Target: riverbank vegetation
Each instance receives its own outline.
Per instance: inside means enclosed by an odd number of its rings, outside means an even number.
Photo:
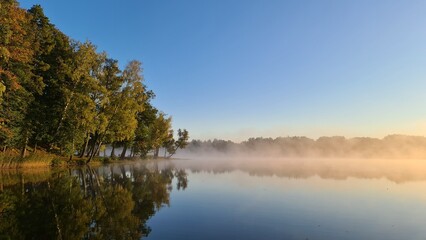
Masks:
[[[95,45],[90,42],[80,42],[72,39],[55,27],[45,15],[41,6],[37,5],[28,10],[20,8],[18,2],[14,0],[1,1],[0,12],[0,144],[1,158],[14,157],[28,161],[39,151],[68,158],[71,162],[76,156],[88,163],[108,146],[112,149],[111,156],[116,156],[114,149],[118,146],[122,147],[121,153],[116,153],[119,158],[130,156],[146,156],[151,150],[156,158],[162,146],[172,156],[178,148],[186,147],[189,136],[186,130],[178,130],[178,139],[175,140],[170,117],[153,106],[151,102],[156,96],[144,83],[142,63],[136,60],[131,61],[121,70],[118,61],[103,52],[98,52]]]

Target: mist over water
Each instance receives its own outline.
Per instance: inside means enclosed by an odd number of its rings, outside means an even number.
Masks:
[[[278,176],[296,178],[307,178],[317,176],[326,179],[341,179],[354,178],[377,179],[384,178],[397,183],[426,180],[426,138],[422,137],[395,135],[391,135],[382,139],[368,138],[357,138],[347,139],[343,137],[324,137],[314,140],[303,137],[292,137],[272,139],[256,138],[240,143],[234,143],[230,141],[217,140],[211,141],[192,141],[186,149],[179,151],[176,155],[177,160],[173,162],[174,166],[190,169],[196,171],[203,171],[222,172],[239,170],[258,176]]]
[[[251,138],[240,143],[216,139],[207,141],[193,140],[184,151],[186,154],[224,156],[239,156],[250,157],[254,156],[265,157],[311,157],[315,158],[319,157],[344,158],[394,158],[405,159],[409,158],[416,159],[426,159],[426,137],[420,136],[394,135],[389,135],[381,139],[366,137],[346,138],[341,136],[325,137],[321,137],[317,139],[312,139],[305,137],[279,137],[274,139],[270,138]]]

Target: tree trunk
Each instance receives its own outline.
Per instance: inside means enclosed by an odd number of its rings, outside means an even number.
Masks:
[[[100,149],[101,144],[102,146],[102,141],[101,140],[97,147],[96,148],[96,144],[95,142],[95,146],[89,158],[86,162],[86,164],[90,162],[97,153],[99,153]]]
[[[69,161],[72,161],[74,154],[74,146],[75,148],[74,141],[74,137],[73,135],[72,147],[70,155]]]
[[[125,158],[128,146],[127,142],[125,142],[123,148],[120,158],[120,159],[124,159]]]
[[[115,115],[117,111],[119,106],[117,105],[114,110],[113,114],[106,127],[103,133],[104,134],[96,134],[96,136],[94,140],[94,146],[89,158],[86,162],[86,164],[90,162],[94,155],[100,151],[100,147],[103,141],[104,137],[108,130],[112,120]],[[99,142],[100,142],[97,149],[96,148],[96,143],[98,140],[99,138]]]
[[[90,163],[91,159],[93,158],[93,154],[91,154],[90,155],[87,161],[86,160],[86,164]],[[91,152],[93,153],[93,151]]]
[[[92,152],[94,147],[92,146],[94,145],[90,146],[89,150],[87,151],[86,158],[90,156]]]
[[[21,158],[24,158],[26,154],[26,150],[28,142],[28,137],[26,137],[25,140],[23,147],[21,151]]]
[[[134,157],[134,147],[131,147],[130,153],[130,157]]]
[[[89,142],[90,138],[90,134],[88,133],[86,136],[86,140],[84,146],[83,144],[83,148],[81,152],[79,157],[82,158],[84,155],[87,149]]]
[[[54,135],[53,136],[53,141],[58,136],[59,132],[59,131],[63,125],[64,121],[66,117],[67,111],[74,97],[75,91],[78,84],[79,84],[81,80],[79,77],[76,82],[74,84],[71,91],[69,99],[67,99],[66,103],[62,112],[60,120],[57,127]],[[49,150],[51,150],[51,147],[54,145],[51,145]]]
[[[157,159],[159,154],[159,148],[157,147],[154,152],[154,159]]]
[[[169,156],[167,156],[167,158],[171,158],[176,152],[179,148],[181,148],[182,145],[180,144],[178,145],[174,148],[172,152],[171,151]]]
[[[99,144],[98,148],[96,150],[95,155],[99,157],[100,155],[100,151],[102,144]]]
[[[111,144],[112,147],[110,155],[111,158],[114,158],[115,156],[115,142],[112,142],[112,146]]]
[[[96,144],[96,143],[98,140],[98,135],[99,137],[98,133],[95,133],[94,138],[93,136],[92,143],[88,145],[90,145],[90,147],[86,155],[86,157],[89,157],[91,155],[95,148]]]
[[[55,132],[54,137],[55,139],[59,132],[59,131],[63,124],[63,122],[65,119],[66,113],[69,106],[71,102],[71,97],[66,103],[62,112],[61,117]],[[73,94],[73,92],[71,96],[72,98]]]

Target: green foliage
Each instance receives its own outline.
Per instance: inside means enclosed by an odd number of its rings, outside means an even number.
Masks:
[[[173,139],[173,132],[170,133],[169,138],[164,144],[163,146],[169,154],[168,158],[169,158],[175,154],[178,149],[182,149],[186,147],[189,143],[188,141],[189,139],[189,134],[187,130],[186,129],[180,130],[182,129],[178,129],[178,139],[176,140]]]
[[[146,155],[151,150],[158,149],[171,139],[171,119],[151,105],[150,101],[154,96],[153,91],[147,91],[144,81],[142,63],[135,60],[129,62],[124,70],[120,69],[117,61],[108,57],[106,53],[98,53],[95,45],[88,41],[83,43],[71,39],[54,26],[45,15],[41,6],[36,5],[27,11],[21,9],[15,0],[1,2],[0,15],[0,148],[5,147],[19,149],[22,157],[27,156],[27,146],[34,146],[54,153],[72,157],[78,152],[81,157],[85,155],[90,159],[98,154],[103,146],[115,143],[125,147],[120,157],[125,157],[128,146],[134,154]]]
[[[144,104],[144,111],[137,114],[138,125],[135,131],[135,137],[134,141],[133,148],[134,153],[144,156],[151,150],[153,149],[154,144],[150,133],[151,133],[158,114],[158,110],[150,104],[150,99],[154,98],[154,94],[148,90],[147,94],[148,100]]]
[[[34,40],[34,35],[31,29],[30,16],[22,9],[21,9],[16,1],[2,1],[0,11],[0,96],[0,143],[21,146],[25,140],[27,136],[25,125],[25,117],[28,111],[29,104],[33,101],[33,92],[31,88],[32,78],[32,60],[34,57],[34,50],[32,44]]]

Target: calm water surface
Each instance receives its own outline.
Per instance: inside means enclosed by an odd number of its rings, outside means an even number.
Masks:
[[[2,172],[0,202],[0,234],[11,239],[135,239],[141,238],[154,239],[426,239],[426,164],[421,161],[378,160],[368,165],[355,160],[321,161],[279,160],[253,164],[248,161],[229,161],[176,160],[172,161],[149,162],[104,166],[94,169],[79,169],[56,172]]]

